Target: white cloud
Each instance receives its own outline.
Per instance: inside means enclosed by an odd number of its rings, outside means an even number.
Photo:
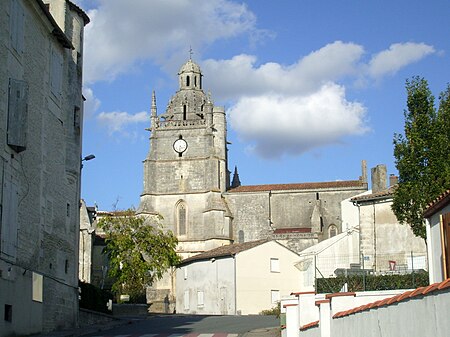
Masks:
[[[295,64],[286,66],[276,63],[267,63],[257,66],[257,57],[243,54],[238,55],[229,60],[207,60],[202,64],[203,72],[206,76],[205,82],[219,100],[226,99],[232,99],[244,95],[267,93],[297,94],[315,91],[325,83],[335,80],[347,75],[354,74],[358,71],[358,62],[364,52],[363,47],[352,43],[344,43],[340,41],[336,41],[300,59]]]
[[[101,105],[101,101],[94,96],[93,90],[89,87],[84,87],[83,90],[83,95],[86,99],[84,103],[84,116],[88,118],[92,117]]]
[[[284,96],[276,94],[247,97],[242,98],[228,111],[231,125],[245,140],[250,141],[254,144],[254,150],[257,154],[267,158],[276,158],[286,154],[297,155],[309,150],[320,146],[339,142],[343,136],[362,134],[368,130],[364,122],[366,108],[360,103],[347,101],[345,97],[345,88],[331,82],[323,85],[318,91],[308,95]]]
[[[144,111],[134,114],[130,114],[126,112],[101,112],[97,117],[98,122],[103,126],[107,128],[110,135],[115,133],[119,133],[123,135],[130,135],[130,132],[126,130],[126,127],[140,123],[149,122],[149,114]]]
[[[241,4],[227,0],[199,0],[194,3],[189,0],[133,0],[132,6],[128,1],[118,0],[100,0],[98,8],[88,11],[92,22],[86,27],[85,50],[85,81],[88,83],[100,80],[112,80],[119,74],[129,71],[139,60],[152,59],[159,63],[167,65],[171,58],[176,58],[177,64],[187,58],[190,45],[197,51],[203,46],[219,39],[232,37],[245,33],[256,32],[255,26],[256,20],[254,15],[245,4]]]
[[[368,71],[370,76],[377,78],[389,74],[394,74],[402,68],[410,64],[418,61],[430,54],[435,53],[435,49],[431,46],[424,43],[397,43],[391,45],[388,50],[385,50],[373,56],[369,63],[369,67]]]
[[[344,84],[337,84],[346,78],[356,83],[367,82],[372,77],[381,78],[385,75],[392,73],[434,52],[434,47],[422,43],[418,44],[409,43],[392,45],[389,49],[376,54],[368,63],[364,60],[365,52],[361,45],[336,41],[300,59],[292,65],[284,65],[272,62],[258,65],[256,57],[251,55],[238,55],[228,60],[206,60],[202,65],[205,74],[213,74],[213,76],[205,76],[205,84],[219,100],[227,100],[231,102],[229,113],[231,125],[238,133],[241,138],[253,144],[253,150],[258,154],[265,157],[276,157],[287,154],[296,155],[317,147],[341,142],[345,136],[362,134],[369,130],[365,120],[366,109],[363,103],[349,101],[346,97]]]

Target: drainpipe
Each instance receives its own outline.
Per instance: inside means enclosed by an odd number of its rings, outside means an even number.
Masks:
[[[237,276],[236,255],[234,255],[236,254],[232,255],[234,262],[234,314],[237,315]]]

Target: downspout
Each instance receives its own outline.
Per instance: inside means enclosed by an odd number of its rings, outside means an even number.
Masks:
[[[376,234],[376,216],[375,201],[373,201],[373,233],[374,237],[373,241],[374,245],[374,269],[375,273],[377,269],[377,248],[376,243],[377,245]]]
[[[237,271],[236,258],[236,254],[232,255],[234,262],[234,315],[237,315]]]
[[[362,250],[362,246],[361,242],[362,238],[361,219],[360,210],[360,205],[357,201],[353,201],[353,205],[357,207],[358,209],[358,225],[359,229],[358,238],[358,243],[359,247],[358,248],[360,263],[361,266],[363,266],[364,262],[363,260],[364,258]]]

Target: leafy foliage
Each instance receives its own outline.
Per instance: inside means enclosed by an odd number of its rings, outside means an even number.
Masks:
[[[79,286],[81,291],[80,296],[80,300],[79,304],[80,308],[82,308],[100,312],[107,313],[111,313],[107,308],[107,302],[114,297],[110,292],[101,289],[91,284],[79,281]]]
[[[275,306],[270,309],[263,310],[259,313],[260,315],[275,316],[276,318],[280,318],[281,308],[281,302],[279,301]]]
[[[399,175],[399,183],[394,195],[392,209],[400,223],[409,224],[415,235],[424,238],[426,234],[423,216],[423,212],[427,204],[448,188],[450,187],[450,120],[450,112],[449,103],[450,86],[440,95],[440,106],[436,112],[434,102],[434,97],[431,93],[426,80],[417,76],[406,82],[407,98],[407,104],[408,110],[404,112],[405,120],[404,135],[394,134],[394,154]]]
[[[160,223],[160,218],[155,217],[151,218],[145,218],[141,216],[136,216],[133,210],[129,210],[111,215],[104,218],[99,221],[99,226],[102,227],[106,235],[106,251],[110,260],[110,274],[115,280],[112,290],[118,294],[129,294],[131,298],[140,298],[145,292],[146,287],[156,280],[160,279],[169,268],[179,263],[180,259],[175,250],[178,240],[171,231],[164,231]]]
[[[391,275],[357,275],[341,276],[333,278],[317,278],[317,293],[332,293],[339,292],[345,283],[347,283],[348,289],[349,292],[364,291],[386,290],[401,289],[411,289],[429,285],[428,272],[419,272],[413,274]]]

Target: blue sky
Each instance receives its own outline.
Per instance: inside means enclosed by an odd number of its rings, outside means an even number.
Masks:
[[[439,0],[428,2],[413,0],[384,1],[258,0],[245,1],[217,0],[76,0],[92,19],[85,32],[84,87],[85,105],[83,155],[95,154],[96,159],[85,163],[82,174],[82,196],[90,206],[96,203],[101,210],[122,209],[138,206],[143,183],[142,165],[149,148],[149,114],[152,90],[156,91],[158,114],[163,113],[168,101],[178,88],[177,73],[180,67],[189,57],[189,48],[193,49],[193,60],[199,64],[204,75],[203,88],[211,92],[214,103],[225,107],[228,117],[229,169],[237,165],[243,185],[345,180],[357,179],[361,173],[361,160],[366,159],[369,168],[386,163],[389,173],[396,173],[393,155],[392,139],[394,134],[403,132],[404,112],[406,104],[405,80],[417,75],[427,79],[436,98],[450,80],[450,46],[449,1]]]

